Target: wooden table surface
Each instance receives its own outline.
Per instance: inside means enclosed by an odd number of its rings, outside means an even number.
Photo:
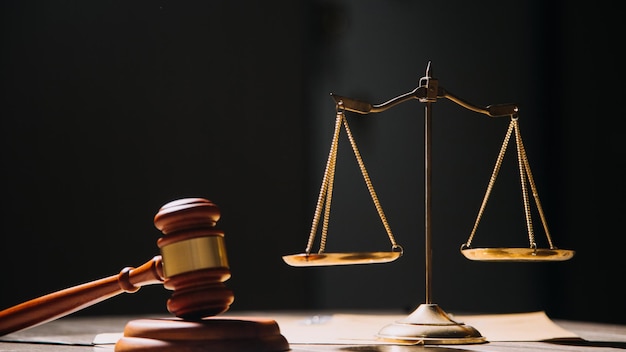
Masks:
[[[578,335],[582,339],[559,342],[489,342],[481,344],[453,345],[402,346],[394,345],[351,345],[291,344],[291,351],[297,352],[312,351],[325,351],[394,352],[426,350],[433,352],[456,352],[479,351],[519,352],[540,351],[587,351],[591,352],[620,351],[626,350],[626,325],[621,325],[571,321],[553,320],[557,325]],[[113,351],[114,345],[93,345],[92,341],[97,334],[111,332],[122,332],[128,321],[140,318],[125,316],[75,317],[69,316],[45,324],[0,337],[0,351],[29,351],[33,352],[64,351],[76,352],[87,351],[97,352]],[[25,340],[35,339],[31,341],[15,342],[19,339]],[[49,342],[41,343],[42,338]]]

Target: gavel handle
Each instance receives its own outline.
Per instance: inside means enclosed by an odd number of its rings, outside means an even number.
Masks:
[[[135,293],[141,286],[162,283],[164,279],[162,265],[162,259],[159,255],[137,268],[127,267],[121,270],[119,274],[52,293],[11,307],[0,312],[0,336],[42,324],[67,315],[117,295],[123,292]]]

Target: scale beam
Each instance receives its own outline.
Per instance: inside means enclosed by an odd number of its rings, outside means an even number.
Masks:
[[[428,65],[426,76],[420,79],[420,85],[412,91],[398,96],[380,104],[375,104],[331,93],[331,97],[335,100],[336,104],[341,103],[344,110],[361,114],[380,113],[402,103],[413,100],[418,100],[421,102],[434,102],[439,98],[445,98],[471,111],[483,114],[489,117],[496,117],[515,116],[518,112],[518,106],[514,104],[503,104],[489,105],[485,107],[481,107],[466,101],[451,93],[438,85],[438,81],[430,76],[430,62]]]

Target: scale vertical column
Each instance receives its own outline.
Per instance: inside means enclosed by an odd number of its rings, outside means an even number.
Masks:
[[[425,287],[425,304],[432,304],[432,264],[431,225],[431,178],[432,174],[431,165],[431,153],[432,107],[432,102],[426,102],[425,107],[425,130],[424,134],[425,140],[425,166],[425,219]]]

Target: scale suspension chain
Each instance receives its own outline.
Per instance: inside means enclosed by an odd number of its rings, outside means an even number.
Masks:
[[[522,139],[517,116],[512,114],[511,120],[500,150],[475,222],[468,239],[461,247],[461,251],[468,259],[488,261],[553,261],[570,259],[575,252],[568,250],[559,250],[554,245],[547,224],[535,182],[533,178],[528,159]],[[485,210],[486,205],[498,175],[511,136],[515,131],[515,137],[519,172],[525,217],[529,243],[529,248],[482,248],[472,249],[471,245]],[[529,183],[548,243],[549,249],[539,249],[536,244],[532,221],[530,203],[527,184]]]
[[[396,242],[368,173],[348,124],[343,107],[343,102],[337,102],[335,125],[333,136],[320,190],[306,248],[304,254],[284,256],[283,258],[288,264],[297,266],[332,265],[379,263],[393,261],[402,255],[403,251],[402,247]],[[392,247],[390,252],[325,253],[325,249],[328,233],[328,229],[338,150],[340,130],[343,125],[349,141],[372,200],[389,239]],[[322,220],[322,225],[319,249],[316,254],[312,254],[315,238],[318,231],[320,220]]]

